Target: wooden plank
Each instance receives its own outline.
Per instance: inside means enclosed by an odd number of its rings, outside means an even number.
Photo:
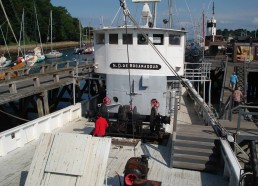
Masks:
[[[80,178],[80,182],[77,184],[80,186],[84,186],[103,185],[106,171],[107,163],[108,158],[111,144],[111,138],[92,137],[91,149],[88,149],[91,153],[87,161],[87,166],[85,167],[83,176]]]
[[[27,177],[25,186],[31,186],[40,185],[41,179],[39,178],[42,178],[44,174],[44,170],[48,159],[48,155],[50,151],[54,137],[54,135],[47,133],[45,133],[41,135],[39,140],[39,144],[33,158],[28,175]]]
[[[78,176],[65,175],[61,174],[49,173],[46,180],[44,181],[47,181],[43,184],[49,186],[73,186],[73,185],[75,186],[78,178]]]
[[[62,133],[58,133],[55,137],[54,143],[50,153],[48,163],[47,163],[45,171],[48,172],[63,174],[76,175],[83,175],[83,172],[87,158],[87,154],[89,149],[90,143],[92,137],[90,135],[74,134]]]

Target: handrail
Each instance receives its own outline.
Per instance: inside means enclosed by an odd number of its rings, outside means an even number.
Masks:
[[[243,105],[239,105],[235,107],[230,111],[234,111],[240,108],[253,108],[258,109],[258,106],[253,106]]]
[[[185,80],[185,82],[188,86],[186,87],[191,97],[195,102],[195,105],[198,105],[198,110],[201,110],[198,112],[202,112],[202,116],[207,125],[208,124],[212,126],[214,131],[217,135],[219,138],[221,146],[220,150],[224,161],[225,162],[224,167],[224,175],[229,176],[229,184],[230,186],[234,186],[239,182],[240,178],[240,173],[241,167],[238,161],[227,140],[227,137],[232,134],[226,130],[219,122],[216,118],[211,110],[211,108],[206,104],[202,98],[196,91],[190,81],[191,80]]]

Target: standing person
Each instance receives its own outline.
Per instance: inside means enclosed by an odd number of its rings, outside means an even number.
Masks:
[[[110,127],[109,126],[107,120],[103,117],[102,117],[101,113],[98,113],[97,118],[95,122],[95,128],[93,132],[93,136],[101,136],[101,137],[105,136],[106,132],[106,128]]]
[[[240,103],[241,99],[243,96],[242,92],[241,91],[240,87],[238,87],[237,90],[234,91],[233,95],[234,107],[238,106]]]
[[[238,82],[238,78],[235,72],[234,71],[230,77],[230,89],[231,87],[233,92],[235,89],[236,83]]]

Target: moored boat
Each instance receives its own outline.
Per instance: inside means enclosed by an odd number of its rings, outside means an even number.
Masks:
[[[50,52],[45,54],[45,57],[48,58],[57,58],[62,57],[63,53],[60,52],[56,50],[54,50],[50,51]]]
[[[3,68],[9,66],[11,64],[11,60],[8,60],[6,57],[2,56],[0,58],[0,68]]]
[[[51,41],[50,46],[51,44],[51,49],[49,53],[45,54],[45,57],[48,58],[58,58],[62,56],[63,54],[63,53],[56,50],[53,50],[52,47],[52,23],[53,25],[52,20],[52,11],[51,9],[50,16],[50,23],[51,31],[50,32],[51,36],[50,37]]]

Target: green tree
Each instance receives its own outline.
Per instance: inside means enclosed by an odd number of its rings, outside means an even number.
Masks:
[[[8,18],[14,31],[15,35],[18,40],[20,39],[22,16],[24,9],[24,28],[26,36],[26,43],[31,42],[39,42],[39,36],[38,32],[37,19],[39,25],[41,36],[42,42],[46,42],[50,32],[50,20],[49,22],[50,14],[50,10],[53,10],[53,23],[55,23],[53,31],[55,37],[55,41],[79,40],[79,34],[78,19],[72,17],[68,11],[63,7],[55,7],[52,5],[50,0],[2,0],[3,5]],[[15,42],[14,36],[11,32],[6,20],[2,7],[0,9],[0,23],[4,31],[7,36],[7,43]],[[1,42],[3,41],[2,36],[0,36]]]

